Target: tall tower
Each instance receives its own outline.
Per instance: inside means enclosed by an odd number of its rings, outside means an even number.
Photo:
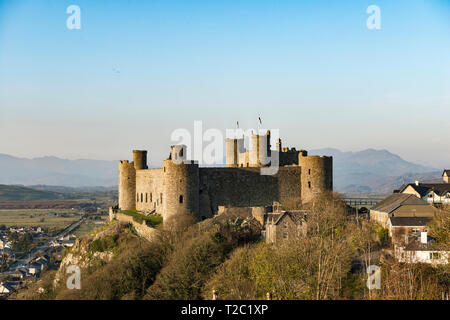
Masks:
[[[237,167],[238,165],[239,158],[238,149],[238,140],[233,138],[226,138],[226,167]]]
[[[133,162],[130,163],[128,160],[120,160],[119,163],[119,183],[118,187],[119,203],[119,208],[123,210],[136,210],[136,173],[135,168]]]
[[[253,167],[260,167],[269,164],[270,160],[270,132],[269,129],[265,135],[251,134],[251,148],[249,156],[250,166]]]
[[[135,210],[136,208],[137,195],[136,192],[136,170],[147,169],[147,151],[143,150],[133,150],[133,162],[130,163],[128,160],[123,160],[119,161],[119,185],[118,189],[119,197],[119,208],[123,210]]]
[[[145,150],[133,150],[133,160],[134,166],[136,170],[147,169],[148,169],[147,162],[147,151]]]
[[[180,214],[190,214],[197,218],[199,214],[199,165],[193,161],[189,161],[185,160],[186,150],[186,146],[171,146],[171,155],[169,159],[163,161],[163,193],[159,194],[160,200],[163,206],[163,215],[164,219]]]
[[[322,156],[324,157],[316,156],[307,156],[307,153],[304,151],[299,153],[298,163],[301,168],[301,194],[302,202],[305,203],[312,201],[317,196],[326,191],[333,191],[333,186],[332,157]]]

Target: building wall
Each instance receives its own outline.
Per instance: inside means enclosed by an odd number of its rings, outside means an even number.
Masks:
[[[136,209],[140,211],[149,212],[153,212],[162,215],[163,213],[163,207],[160,201],[160,194],[163,193],[163,169],[162,168],[158,169],[138,170],[136,172]]]
[[[449,263],[448,260],[450,256],[450,252],[444,251],[412,250],[406,250],[402,247],[399,246],[395,248],[395,256],[399,262],[408,263],[425,263],[435,265],[444,265]]]
[[[435,210],[432,206],[426,205],[403,205],[393,211],[392,212],[392,216],[397,217],[433,217],[435,214]]]
[[[297,223],[288,215],[284,215],[281,220],[277,224],[271,223],[266,224],[266,231],[265,235],[266,239],[266,243],[280,244],[286,241],[294,240],[304,236],[306,236],[307,227],[305,222]]]
[[[420,194],[411,186],[407,186],[402,192],[402,193],[415,195],[417,198],[421,198]]]
[[[389,227],[388,226],[388,221],[390,216],[388,213],[374,210],[370,210],[370,220],[377,222],[385,228]]]
[[[300,187],[301,167],[281,167],[276,175],[260,175],[260,168],[200,168],[200,196],[201,198],[200,215],[205,216],[216,213],[219,206],[244,207],[270,206],[275,201],[282,202],[291,199],[300,199],[301,193]]]

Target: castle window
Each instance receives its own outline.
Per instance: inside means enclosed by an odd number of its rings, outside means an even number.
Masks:
[[[161,205],[163,201],[163,195],[164,194],[160,193],[160,201]]]
[[[163,168],[164,172],[166,172],[166,167]]]
[[[311,183],[312,182],[308,181],[308,188],[311,188]]]
[[[145,201],[147,204],[148,200],[148,193],[145,193]]]
[[[311,175],[311,169],[308,169],[308,174]]]
[[[143,193],[141,193],[141,200],[139,201],[143,202]]]
[[[150,202],[152,202],[152,193],[150,193]]]
[[[283,232],[283,240],[288,240],[288,233],[287,232]]]
[[[180,195],[179,199],[179,203],[182,204],[183,202],[183,195]]]
[[[136,201],[139,202],[139,195],[137,192],[136,197]]]
[[[287,229],[288,228],[288,224],[286,221],[283,225],[284,229]]]

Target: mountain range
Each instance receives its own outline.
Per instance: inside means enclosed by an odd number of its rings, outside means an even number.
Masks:
[[[309,150],[309,155],[329,155],[333,156],[334,189],[339,192],[369,194],[386,194],[391,193],[393,189],[400,187],[402,183],[417,180],[440,180],[442,169],[429,167],[409,162],[386,150],[369,149],[357,152],[345,152],[332,148]],[[66,187],[65,193],[70,191],[67,187],[76,188],[78,192],[80,187],[86,188],[111,187],[117,185],[118,177],[117,161],[89,160],[85,159],[77,160],[69,160],[50,156],[30,159],[16,157],[0,153],[0,184],[8,184],[33,186],[37,189],[57,192],[61,192],[62,188],[54,187],[50,190],[48,186],[59,186]]]
[[[429,167],[407,161],[400,157],[386,150],[379,150],[371,149],[355,152],[345,152],[332,148],[323,148],[309,151],[309,155],[328,155],[333,156],[333,179],[334,189],[339,192],[350,193],[364,193],[387,194],[392,193],[393,189],[399,188],[405,182],[438,180],[441,178],[442,170],[438,168]]]

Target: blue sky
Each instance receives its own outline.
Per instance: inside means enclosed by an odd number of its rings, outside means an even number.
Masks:
[[[133,148],[148,149],[150,162],[157,164],[167,155],[171,132],[178,128],[192,129],[194,120],[202,120],[205,128],[232,128],[238,119],[242,127],[255,127],[259,114],[267,128],[279,128],[285,145],[308,149],[328,147],[357,151],[368,148],[387,149],[411,161],[450,168],[450,0],[380,1],[255,1],[170,1],[84,1],[0,0],[0,153],[29,157],[52,155],[67,158],[117,159],[129,158]],[[81,7],[81,30],[68,30],[66,8],[72,3]],[[381,30],[368,30],[366,8],[373,4],[381,8]]]

